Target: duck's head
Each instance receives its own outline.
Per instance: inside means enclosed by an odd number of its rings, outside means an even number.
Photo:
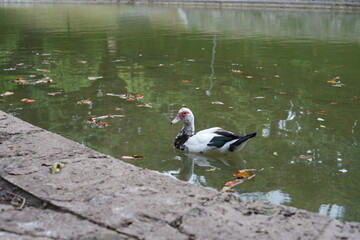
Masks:
[[[194,121],[194,116],[191,110],[187,108],[181,108],[178,112],[177,116],[171,121],[171,124],[174,124],[182,120],[186,124],[192,124]]]

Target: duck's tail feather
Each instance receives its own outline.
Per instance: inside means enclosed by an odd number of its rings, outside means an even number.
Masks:
[[[247,141],[251,138],[256,136],[256,133],[251,133],[253,134],[249,134],[245,136],[241,137],[236,141],[229,146],[229,150],[230,152],[239,151],[244,147]]]

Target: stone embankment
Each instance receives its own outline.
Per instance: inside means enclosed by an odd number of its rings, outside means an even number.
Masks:
[[[262,7],[285,8],[298,8],[333,9],[360,9],[360,0],[0,0],[0,2],[7,3],[115,3],[138,4],[155,4],[178,5],[193,5],[208,6],[231,7]]]
[[[174,239],[287,239],[322,239],[326,240],[339,239],[360,239],[360,223],[343,222],[324,216],[290,207],[261,202],[244,202],[229,193],[224,193],[190,184],[152,171],[139,168],[90,149],[82,145],[40,128],[0,111],[0,239]],[[64,168],[57,174],[51,174],[48,168],[56,162],[64,163]]]

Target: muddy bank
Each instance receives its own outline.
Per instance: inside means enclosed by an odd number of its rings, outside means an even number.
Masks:
[[[360,223],[343,222],[303,210],[261,202],[244,202],[228,193],[223,193],[193,185],[147,170],[141,169],[90,149],[60,136],[41,129],[0,111],[0,238],[9,239],[178,239],[237,239],[241,236],[252,239],[360,239]],[[58,174],[51,174],[49,168],[54,162],[60,162],[66,165]]]

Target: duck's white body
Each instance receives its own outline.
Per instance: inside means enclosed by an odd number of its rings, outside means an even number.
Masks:
[[[237,152],[241,150],[245,145],[248,140],[256,135],[256,133],[251,134],[244,136],[240,136],[231,132],[222,129],[218,127],[215,127],[203,130],[195,134],[194,120],[194,116],[190,109],[186,108],[181,108],[175,118],[171,123],[174,124],[182,120],[185,123],[182,129],[175,139],[174,146],[179,149],[191,152],[200,153],[222,153]]]

